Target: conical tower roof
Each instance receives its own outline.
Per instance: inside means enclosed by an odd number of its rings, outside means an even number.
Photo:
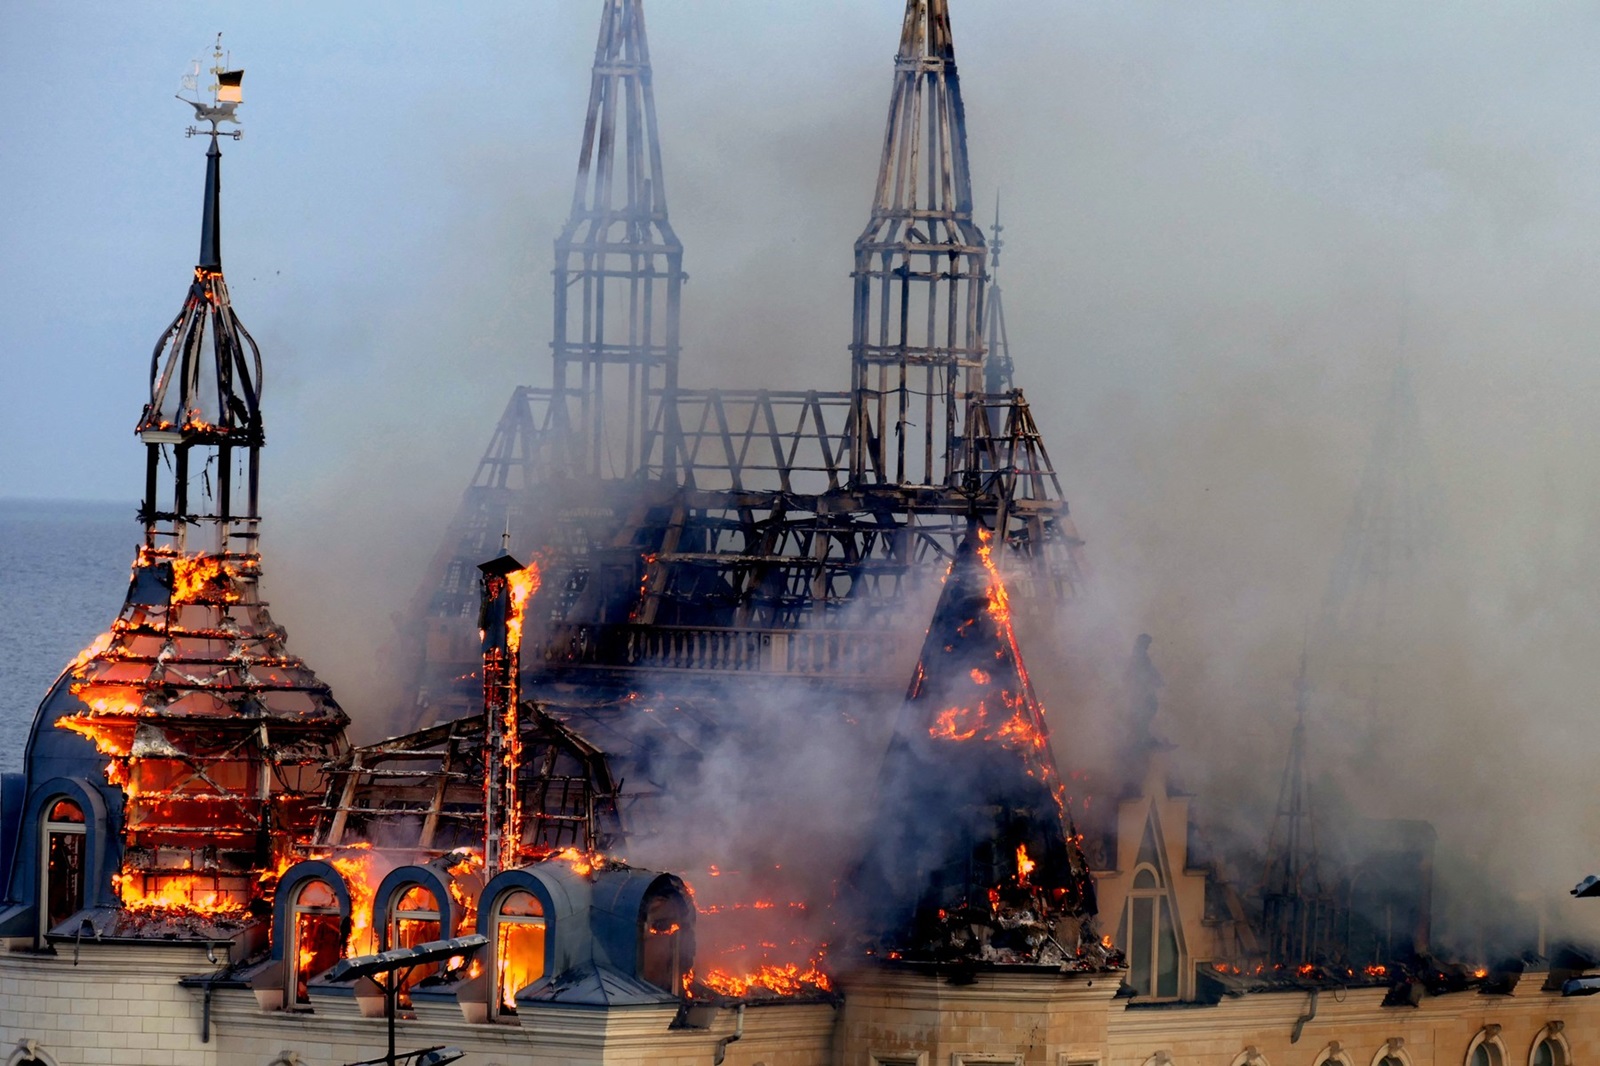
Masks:
[[[140,515],[145,531],[124,605],[110,629],[64,671],[37,712],[26,755],[30,793],[51,791],[62,780],[88,781],[95,793],[74,798],[91,822],[101,819],[76,904],[125,912],[112,926],[120,934],[172,934],[173,922],[127,917],[126,911],[158,911],[198,936],[213,919],[244,919],[270,889],[295,840],[308,838],[322,787],[321,764],[344,749],[347,717],[317,674],[287,648],[285,630],[272,619],[260,594],[261,560],[256,548],[261,366],[258,350],[233,311],[220,265],[220,155],[214,123],[207,159],[200,258],[181,312],[163,333],[152,358],[151,395],[136,428],[147,451],[146,492]],[[27,903],[41,884],[35,858],[17,864],[9,898]],[[39,929],[54,929],[65,905],[54,897],[37,902]]]
[[[1084,938],[1094,911],[1092,882],[1066,807],[1042,707],[1034,693],[1013,628],[1007,591],[991,556],[991,535],[974,527],[962,543],[948,573],[882,769],[869,852],[856,877],[872,932],[906,958],[964,955],[990,961],[1062,964],[1077,956],[1078,938],[1053,936],[1054,955],[1035,934],[1068,918]],[[972,939],[974,926],[988,925],[991,937]]]

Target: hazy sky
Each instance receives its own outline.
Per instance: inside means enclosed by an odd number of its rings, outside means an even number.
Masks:
[[[1412,709],[1390,775],[1415,813],[1447,783],[1556,824],[1540,860],[1570,885],[1597,848],[1592,789],[1600,510],[1596,482],[1600,265],[1600,8],[1581,3],[951,0],[979,203],[1004,196],[1007,248],[1002,270],[1016,369],[1050,445],[1097,579],[1129,635],[1148,629],[1167,682],[1164,729],[1203,752],[1215,736],[1260,752],[1256,782],[1275,780],[1303,625],[1320,600],[1390,374],[1402,352],[1413,370],[1434,481],[1450,521],[1451,614],[1396,658],[1432,664],[1434,705]],[[9,404],[0,425],[0,496],[137,500],[141,455],[131,433],[145,395],[150,347],[182,301],[197,248],[203,142],[181,136],[190,111],[172,98],[184,68],[220,31],[245,75],[244,141],[224,145],[224,262],[236,308],[265,350],[267,588],[300,646],[351,649],[319,667],[357,707],[362,653],[411,593],[513,385],[548,382],[551,243],[568,206],[599,5],[591,0],[484,3],[0,3],[0,353]],[[866,220],[902,7],[898,0],[648,0],[670,213],[686,248],[685,384],[846,386],[851,243]]]

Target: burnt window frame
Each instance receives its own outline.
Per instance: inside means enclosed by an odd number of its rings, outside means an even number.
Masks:
[[[91,831],[90,822],[92,815],[80,798],[62,790],[47,795],[40,807],[38,818],[38,897],[35,947],[43,948],[49,930],[57,923],[51,921],[52,862],[51,857],[53,837],[57,835],[78,838],[78,866],[77,905],[71,913],[76,913],[88,905],[89,891]],[[78,811],[79,821],[58,821],[52,816],[63,803],[72,805]]]
[[[311,1003],[309,985],[315,974],[309,971],[305,974],[307,993],[304,999],[300,999],[299,986],[301,977],[299,960],[301,936],[300,917],[304,915],[319,917],[332,916],[339,920],[336,926],[342,930],[344,925],[344,912],[341,908],[337,886],[320,876],[310,876],[294,883],[291,888],[294,894],[286,909],[288,940],[285,951],[285,978],[284,1001],[286,1010],[294,1010]],[[331,905],[309,905],[302,902],[303,894],[315,886],[321,886],[332,900]]]
[[[452,916],[449,906],[440,902],[438,890],[434,886],[420,880],[408,880],[401,883],[389,892],[384,902],[384,915],[374,915],[380,952],[390,950],[400,943],[398,923],[402,921],[431,921],[436,928],[436,935],[424,938],[424,942],[441,940],[455,934],[446,931],[446,924]],[[405,968],[402,975],[397,971],[396,993],[398,1006],[410,1007],[409,989],[431,976],[442,973],[446,964],[441,962]],[[412,892],[424,892],[433,901],[431,910],[402,910],[402,904]],[[414,976],[419,969],[430,971]]]
[[[683,980],[693,962],[693,945],[686,934],[693,920],[693,903],[671,882],[658,878],[646,890],[639,904],[638,925],[638,979],[676,997],[684,994]],[[651,958],[648,949],[650,945],[660,943],[656,937],[669,937],[673,976],[669,985],[663,985],[653,980],[649,974]],[[680,909],[672,932],[663,934],[651,930],[650,908],[656,902]]]
[[[489,1021],[517,1017],[515,994],[546,976],[551,964],[553,922],[548,910],[548,902],[528,886],[512,883],[498,890],[490,900],[488,909],[480,907],[480,914],[487,918],[489,946],[486,979],[489,1002]],[[542,954],[539,972],[529,981],[506,997],[502,995],[499,968],[501,948],[500,927],[503,922],[520,925],[536,925],[543,930]],[[527,895],[540,912],[536,915],[505,915],[503,911],[507,901],[517,894]],[[511,1005],[506,1006],[508,997]]]

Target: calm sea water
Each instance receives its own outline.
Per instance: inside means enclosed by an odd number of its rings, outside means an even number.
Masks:
[[[122,604],[134,555],[142,535],[133,503],[100,503],[0,500],[0,771],[20,770],[28,732],[36,708],[66,664],[111,624]]]

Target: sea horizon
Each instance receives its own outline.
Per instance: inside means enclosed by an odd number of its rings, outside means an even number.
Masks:
[[[21,772],[26,742],[36,710],[66,666],[116,619],[126,592],[129,570],[141,539],[136,501],[25,497],[0,497],[0,772]]]

